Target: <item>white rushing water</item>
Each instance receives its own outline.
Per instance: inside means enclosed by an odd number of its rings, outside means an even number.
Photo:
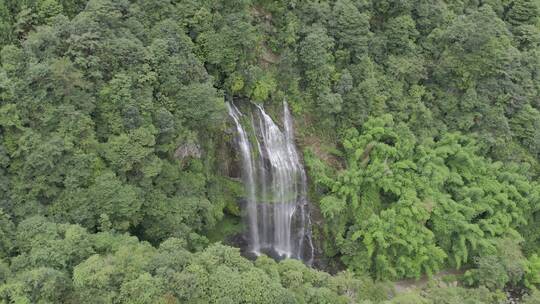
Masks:
[[[247,205],[252,251],[258,254],[260,249],[259,234],[258,230],[257,215],[256,188],[254,166],[251,154],[251,146],[247,134],[242,127],[240,120],[240,116],[241,114],[235,106],[227,104],[228,106],[229,114],[233,119],[237,128],[238,138],[238,143],[242,159],[242,164],[244,183],[246,185],[247,199]]]
[[[245,119],[251,123],[252,138],[254,145],[250,142],[248,134],[242,125],[241,117],[243,116],[233,104],[228,104],[230,114],[236,126],[238,146],[242,162],[242,173],[247,195],[246,200],[246,213],[249,232],[249,240],[250,250],[256,254],[264,253],[279,258],[296,258],[311,264],[314,254],[314,250],[311,238],[311,227],[306,190],[306,175],[294,143],[294,133],[292,119],[287,105],[284,101],[283,108],[283,131],[279,128],[261,106],[257,106],[250,114],[249,120]]]

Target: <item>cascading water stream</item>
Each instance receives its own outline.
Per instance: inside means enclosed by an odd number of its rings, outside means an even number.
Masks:
[[[255,173],[253,161],[251,155],[251,149],[249,139],[240,122],[240,116],[241,114],[234,105],[227,104],[228,106],[229,114],[233,119],[237,128],[238,138],[238,143],[242,159],[242,164],[244,183],[247,191],[247,206],[249,223],[251,240],[252,251],[259,255],[259,249],[260,249],[257,217],[256,192]]]
[[[314,255],[314,250],[311,238],[311,229],[306,190],[306,176],[294,143],[294,135],[292,119],[287,105],[284,101],[283,110],[284,131],[279,128],[261,106],[255,106],[251,114],[251,127],[255,150],[253,150],[248,134],[242,125],[241,117],[243,116],[233,104],[228,104],[229,112],[236,126],[239,150],[242,162],[242,174],[246,190],[246,213],[249,230],[249,240],[250,250],[257,255],[262,252],[277,258],[297,258],[311,265]]]

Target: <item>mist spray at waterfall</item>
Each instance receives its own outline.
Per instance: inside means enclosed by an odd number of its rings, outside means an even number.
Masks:
[[[307,186],[306,175],[294,143],[294,133],[292,119],[286,101],[283,105],[283,130],[280,129],[262,107],[257,105],[250,115],[250,119],[244,119],[251,123],[252,136],[254,143],[250,142],[248,134],[242,125],[243,114],[232,104],[228,104],[229,112],[236,126],[237,134],[237,141],[242,162],[242,175],[246,190],[246,214],[249,232],[249,240],[250,250],[257,255],[262,252],[278,258],[297,258],[311,265],[314,255],[314,249],[311,236],[311,223],[309,213],[309,203],[307,199]]]

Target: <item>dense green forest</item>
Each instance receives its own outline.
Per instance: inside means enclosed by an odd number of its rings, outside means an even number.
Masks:
[[[358,303],[429,304],[486,303],[540,303],[540,128],[540,0],[11,0],[0,0],[0,303]],[[276,114],[285,99],[294,113],[297,137],[307,170],[314,221],[314,238],[320,255],[318,268],[309,267],[297,260],[276,261],[264,255],[250,261],[229,243],[232,235],[242,230],[241,211],[242,186],[231,172],[232,130],[225,102],[258,103]],[[398,290],[396,280],[434,278],[420,287]]]

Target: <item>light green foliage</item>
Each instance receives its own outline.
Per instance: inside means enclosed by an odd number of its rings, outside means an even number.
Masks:
[[[0,286],[0,299],[5,303],[50,303],[67,302],[69,298],[69,293],[71,290],[71,283],[69,278],[66,274],[54,269],[43,267],[19,273],[12,281]]]
[[[321,275],[296,261],[296,266],[289,265],[285,262],[262,265],[260,261],[254,264],[239,256],[238,250],[220,245],[213,245],[196,255],[191,255],[184,250],[181,242],[171,239],[164,242],[157,251],[143,244],[135,244],[125,247],[121,247],[110,257],[94,255],[77,267],[74,272],[74,283],[76,292],[81,299],[93,299],[97,302],[120,301],[120,303],[150,303],[177,300],[193,303],[329,303],[339,298],[333,290],[324,287],[328,282],[316,278]],[[293,272],[290,268],[296,268],[299,282],[293,284],[290,280]],[[322,276],[328,279],[329,275]]]
[[[77,225],[59,224],[48,221],[42,217],[32,217],[18,224],[15,241],[19,253],[12,257],[9,265],[0,260],[0,303],[7,303],[221,303],[348,303],[354,299],[380,299],[378,295],[361,292],[374,285],[371,280],[357,280],[349,273],[333,277],[326,273],[314,270],[295,260],[286,260],[279,263],[265,256],[261,256],[254,263],[240,256],[239,250],[219,244],[210,245],[194,254],[186,250],[191,246],[187,240],[179,238],[170,238],[164,241],[156,248],[129,235],[104,232],[93,234]]]
[[[341,173],[336,181],[326,180],[330,183],[325,185],[334,195],[321,200],[321,210],[331,223],[332,234],[337,238],[336,246],[345,254],[342,259],[351,268],[361,270],[371,270],[378,278],[392,278],[406,276],[419,276],[424,272],[431,273],[438,270],[446,255],[434,242],[434,234],[423,226],[429,218],[429,207],[419,197],[413,187],[415,181],[411,180],[416,165],[406,158],[412,152],[411,137],[403,127],[392,128],[391,116],[385,116],[379,119],[369,121],[365,126],[365,133],[359,136],[356,130],[350,130],[344,145],[347,152],[348,170]],[[349,220],[356,225],[348,226]]]
[[[143,273],[136,279],[128,282],[122,285],[119,298],[119,302],[124,303],[145,304],[162,303],[166,303],[167,299],[167,295],[163,295],[163,284],[161,280],[157,278],[153,278],[149,273]]]
[[[141,244],[137,243],[132,245],[125,245],[118,248],[113,254],[105,256],[95,255],[91,256],[81,264],[77,265],[73,272],[73,282],[77,293],[81,298],[86,300],[95,299],[96,302],[107,302],[115,298],[117,293],[126,282],[134,281],[138,280],[148,265],[150,256],[156,251],[148,244]]]
[[[253,90],[252,96],[253,100],[258,102],[262,102],[268,99],[269,95],[276,89],[276,83],[274,79],[269,75],[264,75],[267,77],[264,77],[258,81],[257,82]]]
[[[500,239],[495,241],[495,246],[494,250],[487,252],[483,252],[480,256],[475,258],[476,269],[469,270],[465,273],[464,278],[465,283],[469,285],[479,285],[484,286],[492,290],[502,290],[507,284],[515,286],[527,279],[525,275],[530,268],[526,267],[528,262],[522,254],[520,248],[519,243],[514,239]]]
[[[540,259],[537,254],[533,254],[532,256],[528,258],[528,260],[525,265],[525,283],[530,286],[535,285],[539,285],[540,283]]]
[[[431,287],[425,291],[425,298],[430,301],[427,303],[442,304],[479,304],[500,303],[504,303],[507,299],[503,291],[495,292],[490,292],[487,288],[483,287],[475,289],[469,289],[461,287],[445,287],[441,288]]]
[[[428,141],[424,144],[418,143],[411,132],[405,126],[394,123],[390,115],[366,121],[360,133],[354,129],[347,132],[343,141],[347,162],[347,169],[336,173],[337,179],[328,178],[330,172],[308,158],[308,163],[316,182],[323,186],[327,193],[320,201],[321,211],[328,223],[327,233],[336,240],[336,247],[342,255],[341,259],[352,269],[370,271],[378,278],[418,277],[423,273],[432,274],[446,263],[459,267],[463,264],[472,262],[475,256],[501,260],[480,262],[487,267],[502,267],[499,274],[486,274],[486,278],[501,279],[503,283],[488,287],[502,288],[508,281],[516,285],[523,277],[523,260],[518,243],[507,244],[510,240],[500,240],[496,238],[517,235],[517,229],[525,222],[527,210],[536,203],[537,185],[518,175],[517,168],[506,168],[478,156],[474,141],[458,134],[444,135],[436,141]]]
[[[525,296],[524,299],[523,303],[526,304],[536,304],[540,303],[540,291],[539,293],[536,289],[532,294]]]
[[[76,225],[60,224],[52,223],[41,217],[33,217],[27,219],[19,224],[17,228],[16,239],[16,245],[19,252],[18,256],[14,257],[11,262],[12,269],[17,270],[27,269],[39,267],[49,267],[61,270],[70,270],[85,259],[94,252],[92,236],[81,227]]]

